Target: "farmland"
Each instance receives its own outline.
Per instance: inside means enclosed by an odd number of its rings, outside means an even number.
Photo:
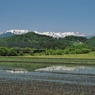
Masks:
[[[87,57],[81,58],[82,57],[77,58],[71,57],[73,58],[68,57],[58,56],[31,56],[33,57],[27,56],[22,56],[24,57],[17,56],[19,57],[14,56],[10,57],[0,57],[0,95],[94,95],[95,93],[95,89],[94,91],[95,85],[95,59],[93,58],[85,58]],[[48,69],[43,69],[45,68],[50,68]],[[60,69],[57,68],[60,67]]]
[[[0,94],[3,95],[94,95],[95,93],[95,89],[94,91],[95,86],[87,86],[83,85],[71,84],[63,84],[51,82],[44,82],[38,81],[26,82],[28,83],[24,82],[11,82],[7,81],[9,82],[0,82]]]

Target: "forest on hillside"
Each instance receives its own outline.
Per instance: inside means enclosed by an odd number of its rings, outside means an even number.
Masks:
[[[86,37],[74,36],[68,36],[64,38],[53,38],[48,36],[36,34],[34,32],[30,32],[22,35],[14,35],[10,37],[0,38],[0,56],[9,56],[22,55],[26,53],[31,54],[29,55],[34,55],[36,53],[47,55],[55,55],[72,54],[81,54],[88,53],[92,51],[95,51],[95,37],[93,37],[89,39],[85,38]]]

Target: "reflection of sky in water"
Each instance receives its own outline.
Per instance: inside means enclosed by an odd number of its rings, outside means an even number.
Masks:
[[[87,74],[95,74],[95,67],[81,66],[75,66],[71,67],[63,66],[53,66],[51,67],[43,68],[35,70],[36,71],[43,71],[56,72],[61,72],[74,73]]]
[[[78,66],[73,67],[59,66],[52,66],[54,67],[50,67],[39,69],[37,69],[37,70],[33,72],[29,72],[23,69],[9,68],[11,67],[5,68],[7,67],[0,67],[0,79],[9,80],[24,81],[38,80],[43,81],[61,82],[64,83],[75,83],[84,84],[91,85],[95,85],[95,69],[94,67]],[[78,76],[77,74],[78,72]]]

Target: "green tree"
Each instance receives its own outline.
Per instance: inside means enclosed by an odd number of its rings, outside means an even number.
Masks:
[[[17,56],[18,55],[16,50],[14,48],[10,48],[9,51],[8,56]]]
[[[82,50],[80,49],[75,49],[75,53],[78,54],[82,54]]]
[[[70,49],[69,48],[65,48],[64,50],[64,54],[69,54],[70,53]]]
[[[0,47],[0,56],[7,56],[8,54],[8,48],[4,47]]]

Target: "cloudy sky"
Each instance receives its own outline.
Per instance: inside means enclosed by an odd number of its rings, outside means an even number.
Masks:
[[[86,33],[84,34],[94,33],[95,31],[95,0],[0,0],[0,32],[12,29],[27,29],[31,31],[35,30],[41,32],[48,31],[59,32],[74,31],[72,32]]]

